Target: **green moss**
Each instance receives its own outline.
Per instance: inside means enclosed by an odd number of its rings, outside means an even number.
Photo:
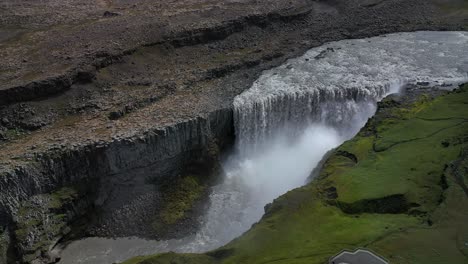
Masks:
[[[371,154],[372,153],[373,137],[358,135],[354,140],[346,142],[339,148],[342,150],[351,153],[356,156],[357,161],[363,160],[367,158],[369,154]]]
[[[55,192],[50,195],[51,199],[49,203],[49,208],[53,209],[57,209],[61,208],[64,204],[72,202],[73,200],[77,198],[77,192],[73,188],[65,187]]]
[[[439,7],[441,12],[445,18],[449,18],[454,19],[459,21],[459,25],[464,28],[462,29],[464,30],[468,30],[468,20],[466,20],[466,17],[468,17],[468,1],[466,0],[431,0]]]
[[[9,140],[13,140],[18,139],[22,136],[24,135],[24,131],[20,130],[22,129],[15,128],[13,129],[9,129],[5,131],[5,137]]]
[[[356,137],[340,146],[327,160],[318,178],[306,186],[291,191],[275,200],[259,223],[253,226],[249,231],[217,251],[198,255],[185,255],[184,263],[272,263],[279,264],[286,263],[323,264],[333,255],[344,249],[354,250],[359,247],[367,247],[389,259],[393,263],[468,263],[468,191],[466,187],[468,166],[468,140],[468,86],[435,99],[425,96],[410,104],[387,103]],[[125,263],[172,263],[165,254],[130,260]],[[219,250],[230,253],[213,259]]]
[[[159,254],[159,255],[143,257],[138,257],[124,263],[131,264],[137,263],[144,264],[161,264],[165,263],[178,264],[184,264],[188,263],[195,264],[209,264],[216,263],[215,259],[211,257],[206,255],[194,254],[183,254],[169,253]]]
[[[201,183],[197,177],[190,175],[179,179],[179,180],[174,183],[162,187],[164,205],[153,223],[153,226],[156,231],[161,232],[169,226],[175,224],[186,217],[188,212],[192,209],[194,205],[202,196],[207,187],[205,184]]]
[[[459,11],[457,12],[464,11],[468,11],[468,1],[464,0],[460,1],[444,1],[438,0],[435,2],[438,2],[438,6],[442,8],[444,11],[448,12],[452,12]]]
[[[56,238],[63,232],[67,225],[68,221],[66,213],[66,208],[72,204],[77,197],[76,191],[68,186],[50,194],[43,194],[35,196],[29,201],[24,202],[17,212],[17,216],[15,220],[16,225],[15,234],[16,240],[26,250],[23,252],[23,260],[27,262],[36,259],[37,255],[47,251]]]

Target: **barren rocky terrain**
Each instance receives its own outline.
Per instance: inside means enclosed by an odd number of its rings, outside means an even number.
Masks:
[[[55,244],[68,236],[92,235],[107,236],[176,237],[196,230],[195,209],[173,223],[171,232],[163,234],[154,228],[155,216],[166,200],[160,187],[173,183],[194,167],[202,177],[215,171],[220,150],[229,146],[233,136],[231,107],[233,98],[251,85],[261,72],[324,42],[341,39],[364,37],[400,31],[429,30],[465,30],[468,26],[466,1],[460,0],[294,0],[288,1],[266,0],[233,0],[221,1],[199,0],[160,1],[142,0],[63,1],[53,0],[7,0],[0,4],[0,263],[9,263],[18,260],[29,263],[54,262],[56,257],[49,253]]]

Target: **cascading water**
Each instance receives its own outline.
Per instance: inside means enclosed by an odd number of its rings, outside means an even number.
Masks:
[[[262,216],[264,206],[275,198],[291,189],[303,185],[313,169],[327,152],[355,134],[375,111],[377,102],[387,94],[399,91],[402,86],[409,83],[448,85],[468,81],[468,32],[416,32],[395,34],[367,39],[338,41],[312,49],[301,57],[289,61],[280,67],[264,72],[251,88],[235,98],[234,108],[237,149],[224,163],[226,178],[223,183],[213,188],[210,198],[211,202],[210,209],[202,220],[202,227],[197,234],[183,239],[163,241],[150,241],[134,238],[115,239],[89,238],[71,243],[62,253],[62,263],[110,263],[122,261],[133,256],[169,251],[184,252],[201,252],[221,246],[244,232]]]
[[[293,134],[312,123],[319,122],[339,128],[345,131],[353,126],[354,122],[349,122],[350,119],[362,116],[363,104],[374,103],[390,92],[396,92],[406,83],[448,84],[461,82],[467,78],[468,64],[466,58],[468,49],[466,32],[416,32],[395,34],[367,39],[338,41],[310,50],[301,57],[289,61],[280,67],[264,72],[248,91],[235,98],[234,103],[237,141],[242,151],[251,152],[253,148],[261,147],[264,141],[272,138],[273,134]]]
[[[260,99],[250,99],[244,98],[245,94],[237,97],[234,103],[235,109],[235,121],[238,149],[243,155],[252,155],[267,148],[272,139],[285,135],[292,139],[313,124],[320,124],[338,129],[341,135],[352,135],[375,110],[375,102],[379,100],[390,91],[390,87],[394,87],[393,92],[397,92],[401,84],[389,86],[354,89],[316,89],[312,86],[307,90],[284,92]]]

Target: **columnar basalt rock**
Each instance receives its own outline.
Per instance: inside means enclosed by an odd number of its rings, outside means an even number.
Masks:
[[[91,222],[87,229],[91,234],[101,236],[130,236],[151,237],[157,236],[151,226],[151,221],[164,201],[160,199],[158,185],[180,175],[188,164],[208,160],[212,166],[219,153],[213,150],[214,146],[222,148],[230,142],[233,134],[232,125],[232,110],[222,109],[206,116],[186,121],[161,129],[152,130],[136,137],[116,141],[106,144],[95,144],[59,152],[45,153],[11,169],[7,167],[2,169],[0,184],[2,191],[0,195],[1,207],[1,225],[12,233],[16,242],[17,250],[23,261],[29,262],[40,257],[54,258],[47,255],[48,250],[61,238],[69,232],[73,222],[90,210],[98,214],[98,218]],[[60,192],[61,188],[69,188],[71,193],[65,196]],[[193,223],[184,233],[190,233],[197,224]],[[2,249],[6,243],[2,243]]]

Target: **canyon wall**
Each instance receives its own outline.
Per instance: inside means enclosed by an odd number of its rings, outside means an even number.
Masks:
[[[153,236],[149,221],[157,212],[161,202],[159,195],[158,186],[161,182],[168,181],[179,176],[187,165],[193,162],[203,162],[207,160],[213,165],[219,152],[212,148],[222,148],[228,144],[233,136],[232,121],[232,110],[222,109],[206,116],[178,123],[173,126],[153,130],[132,138],[105,144],[96,144],[79,147],[59,153],[55,152],[41,156],[15,169],[2,171],[0,179],[1,226],[3,230],[14,232],[16,241],[18,245],[17,252],[25,261],[31,261],[46,253],[43,246],[51,247],[60,239],[69,232],[71,223],[91,210],[99,216],[91,222],[90,234],[104,236]]]

